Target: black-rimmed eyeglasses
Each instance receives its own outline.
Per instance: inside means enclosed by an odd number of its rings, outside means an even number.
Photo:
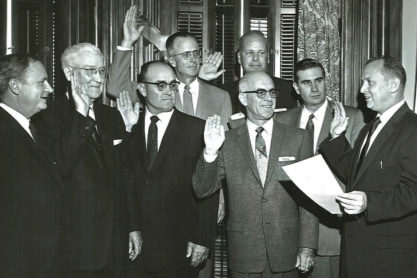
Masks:
[[[276,98],[278,94],[277,90],[273,89],[268,90],[270,91],[263,89],[256,89],[258,90],[250,91],[246,91],[242,93],[256,93],[258,98],[263,99],[264,99],[269,91],[269,95],[270,93],[271,98]]]
[[[159,82],[145,82],[143,81],[139,83],[156,85],[160,91],[164,91],[167,87],[169,84],[170,89],[173,90],[177,90],[180,83],[181,82],[175,81],[173,81],[169,83],[163,81]]]
[[[172,56],[176,56],[180,55],[186,60],[192,59],[190,58],[193,56],[194,56],[198,58],[200,58],[201,54],[201,51],[199,50],[195,50],[193,51],[188,51],[181,53],[172,55]]]

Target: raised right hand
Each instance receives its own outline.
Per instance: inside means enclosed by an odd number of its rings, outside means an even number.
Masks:
[[[84,116],[87,116],[90,104],[90,102],[89,98],[87,94],[82,92],[82,89],[79,80],[79,73],[76,69],[72,69],[70,74],[71,74],[70,80],[71,82],[71,92],[72,98],[74,102],[76,110],[77,111]]]
[[[223,60],[223,56],[220,52],[216,52],[208,55],[204,61],[203,61],[199,71],[198,77],[205,80],[209,81],[213,80],[217,78],[227,70],[222,69],[218,71],[217,70],[221,64]]]
[[[346,115],[345,111],[341,102],[335,101],[334,102],[334,114],[332,122],[330,126],[330,133],[333,139],[339,136],[346,130],[348,123],[349,118]]]
[[[137,41],[141,34],[145,26],[141,25],[137,26],[138,25],[136,21],[136,13],[137,9],[136,6],[132,5],[127,12],[125,18],[123,26],[123,39],[121,45],[122,47],[131,48],[132,48],[133,44]]]
[[[205,148],[204,152],[209,155],[213,155],[217,154],[218,151],[222,145],[225,139],[225,134],[224,127],[222,123],[221,118],[218,114],[208,118],[206,122],[205,127],[204,134]]]

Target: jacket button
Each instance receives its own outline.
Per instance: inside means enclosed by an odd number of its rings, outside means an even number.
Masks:
[[[268,200],[266,198],[262,198],[262,202],[266,202]]]

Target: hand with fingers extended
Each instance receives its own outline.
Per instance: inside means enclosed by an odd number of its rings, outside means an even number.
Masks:
[[[124,90],[120,94],[116,101],[117,107],[122,117],[125,124],[126,132],[130,132],[133,126],[138,122],[139,116],[139,110],[140,106],[138,102],[133,106],[130,96],[128,92]]]
[[[208,118],[205,125],[204,136],[205,148],[204,153],[208,155],[216,155],[218,151],[222,145],[225,139],[225,134],[224,127],[222,123],[221,118],[218,114]]]
[[[123,26],[123,39],[121,45],[122,47],[131,48],[132,48],[133,44],[137,41],[141,34],[145,26],[143,25],[138,25],[136,18],[136,14],[137,10],[136,6],[132,5],[128,10],[126,14]]]
[[[341,205],[345,213],[352,215],[354,215],[362,213],[367,207],[367,197],[365,192],[359,191],[351,191],[353,192],[344,193],[336,197],[336,201]]]
[[[89,108],[92,102],[86,93],[82,92],[82,90],[79,79],[80,79],[79,73],[77,69],[72,69],[70,74],[71,88],[71,95],[75,105],[76,111],[83,115],[83,116],[87,116],[88,114]]]
[[[223,56],[220,52],[216,52],[208,55],[204,61],[203,61],[199,71],[198,77],[205,80],[209,81],[213,80],[217,78],[227,70],[222,69],[218,71],[218,69],[221,64],[223,60]]]
[[[132,261],[134,261],[141,252],[142,245],[143,241],[141,232],[139,231],[134,231],[129,233],[129,259]]]
[[[187,252],[186,256],[187,258],[191,257],[191,266],[195,267],[199,265],[204,262],[207,258],[209,253],[209,248],[190,242],[188,242],[187,245]]]
[[[299,269],[300,272],[304,273],[309,271],[311,267],[313,267],[314,264],[315,250],[310,248],[299,248],[298,250],[296,266],[295,267]]]
[[[330,133],[333,139],[339,136],[346,130],[348,123],[349,118],[347,117],[343,106],[341,102],[334,101],[334,115],[330,128]]]

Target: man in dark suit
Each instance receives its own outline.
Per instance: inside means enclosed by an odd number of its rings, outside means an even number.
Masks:
[[[242,67],[244,74],[251,72],[262,71],[266,73],[269,61],[269,51],[267,41],[262,32],[253,30],[252,30],[245,33],[239,40],[239,50],[237,54],[238,62]],[[274,83],[274,86],[278,93],[275,106],[276,109],[284,110],[296,107],[297,105],[296,95],[292,87],[291,82],[277,77],[271,76]],[[241,104],[238,97],[239,91],[239,80],[227,83],[226,83],[221,87],[228,92],[230,96],[232,104],[232,112],[233,114],[241,112],[245,114],[245,109]],[[203,71],[198,75],[204,79],[210,80]]]
[[[317,218],[299,205],[303,194],[290,182],[281,167],[312,156],[312,144],[310,135],[304,130],[279,123],[273,119],[275,104],[276,92],[271,78],[265,72],[251,72],[242,77],[239,86],[239,99],[246,108],[248,117],[246,124],[225,133],[218,116],[207,119],[204,137],[206,145],[203,155],[197,164],[193,184],[196,195],[202,198],[209,196],[221,187],[220,181],[225,179],[228,191],[228,264],[233,277],[298,277],[297,267],[304,272],[312,266],[314,251],[317,247],[318,225]]]
[[[47,107],[46,100],[52,89],[47,80],[47,73],[42,63],[32,57],[14,54],[0,57],[0,134],[2,142],[0,146],[0,212],[1,225],[0,232],[1,249],[0,254],[0,277],[63,277],[64,247],[64,197],[63,186],[53,164],[47,160],[30,121],[31,117]]]
[[[295,66],[294,74],[295,80],[293,85],[297,93],[302,99],[303,106],[291,109],[289,111],[277,113],[274,117],[280,122],[305,129],[311,132],[313,139],[313,151],[317,153],[319,144],[329,136],[330,127],[333,117],[333,102],[326,99],[325,71],[322,65],[318,61],[311,59],[305,59],[298,62]],[[339,278],[340,251],[341,237],[340,231],[342,221],[336,216],[330,214],[319,206],[313,204],[314,214],[320,219],[319,230],[319,238],[317,254],[312,272],[307,277],[318,278]],[[346,113],[350,120],[345,135],[350,145],[353,146],[359,132],[364,125],[361,110],[348,106],[344,106]],[[345,189],[343,184],[340,185]]]
[[[361,92],[365,98],[368,108],[378,113],[377,117],[363,128],[359,134],[353,150],[343,135],[349,120],[340,102],[335,107],[335,116],[331,126],[331,137],[320,144],[320,150],[330,162],[347,181],[347,192],[336,198],[342,207],[345,214],[345,223],[342,248],[342,277],[378,277],[387,278],[398,277],[407,278],[416,277],[417,269],[417,147],[417,117],[407,106],[403,99],[406,80],[406,74],[402,65],[392,57],[383,56],[367,61],[362,76]]]
[[[118,277],[123,265],[128,259],[128,242],[135,247],[130,259],[138,255],[139,243],[139,235],[136,223],[127,221],[128,213],[124,206],[129,199],[121,181],[121,143],[126,136],[125,125],[119,111],[94,101],[101,96],[103,90],[105,73],[104,58],[100,50],[90,43],[80,43],[67,48],[62,55],[62,65],[66,78],[71,82],[72,96],[78,96],[78,100],[84,104],[81,108],[73,106],[74,99],[69,95],[62,94],[57,96],[54,103],[47,109],[39,126],[49,126],[44,123],[56,119],[59,123],[56,128],[44,128],[44,134],[50,134],[50,145],[54,145],[54,140],[63,136],[61,130],[66,128],[70,116],[77,110],[90,125],[86,128],[87,134],[83,145],[78,152],[66,154],[68,167],[61,174],[67,187],[68,205],[68,214],[70,277]],[[126,131],[132,127],[127,125]]]
[[[178,90],[175,91],[175,108],[180,111],[199,118],[205,120],[210,116],[217,114],[221,116],[225,126],[232,113],[231,101],[227,92],[200,80],[197,77],[200,67],[200,52],[198,43],[196,39],[192,34],[185,32],[178,32],[169,36],[166,42],[166,46],[168,54],[168,61],[175,70],[177,80],[180,82]],[[136,92],[138,87],[138,82],[130,80],[130,63],[133,46],[141,34],[143,27],[137,25],[135,14],[137,7],[133,6],[128,10],[123,27],[123,39],[115,54],[113,62],[110,68],[108,87],[110,95],[118,96],[121,90],[128,90],[133,100],[137,100]],[[221,221],[225,215],[223,193],[211,197],[212,202],[219,203],[218,217],[214,214],[212,221],[213,225],[207,232],[215,234],[216,226],[217,221]],[[209,258],[206,263],[207,266],[201,271],[200,278],[207,278],[211,277],[212,269],[211,259]],[[214,247],[214,241],[211,246]]]
[[[198,276],[198,266],[206,259],[209,251],[207,247],[211,245],[214,239],[212,234],[207,232],[212,225],[211,220],[216,211],[213,202],[207,201],[198,201],[194,195],[191,186],[191,181],[196,162],[203,147],[203,135],[204,125],[203,121],[180,112],[174,108],[175,102],[175,93],[179,84],[171,67],[165,63],[156,61],[144,64],[139,78],[139,91],[146,100],[145,112],[140,115],[138,125],[133,128],[132,137],[129,141],[129,151],[131,158],[127,166],[134,167],[130,185],[136,189],[136,209],[132,209],[135,218],[140,220],[140,229],[143,241],[142,252],[138,259],[139,277],[154,277],[185,278]]]

